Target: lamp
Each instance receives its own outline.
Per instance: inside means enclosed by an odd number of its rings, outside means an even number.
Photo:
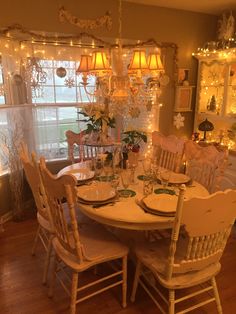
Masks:
[[[209,119],[205,119],[204,121],[199,124],[198,128],[199,130],[204,132],[203,142],[204,141],[206,141],[206,132],[208,131],[212,131],[214,129],[214,125],[209,121],[207,120]]]
[[[109,59],[103,50],[97,50],[92,53],[92,57],[88,55],[82,55],[76,74],[82,75],[82,84],[87,95],[94,96],[95,102],[101,102],[108,101],[111,107],[115,108],[115,111],[122,111],[124,114],[124,109],[121,105],[129,106],[146,105],[153,96],[153,92],[157,98],[155,86],[160,89],[159,79],[164,72],[164,68],[161,60],[160,51],[152,51],[147,58],[146,54],[146,50],[137,46],[133,51],[131,59],[129,63],[128,70],[124,63],[123,48],[121,40],[122,24],[121,16],[122,0],[119,0],[119,29],[118,48],[112,50],[110,58]],[[88,77],[91,75],[96,76],[96,84],[93,94],[85,88],[88,84]],[[108,59],[111,60],[112,66],[111,68]]]

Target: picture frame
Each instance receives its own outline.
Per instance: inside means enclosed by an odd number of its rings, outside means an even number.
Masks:
[[[191,111],[192,93],[192,86],[178,86],[176,87],[175,102],[175,112],[184,112]]]
[[[184,86],[184,82],[188,82],[189,80],[189,74],[190,70],[185,68],[179,68],[178,71],[178,85],[182,86],[183,84]]]

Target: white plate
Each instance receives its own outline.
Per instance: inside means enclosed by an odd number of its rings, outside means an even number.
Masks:
[[[189,182],[190,181],[190,177],[187,176],[187,175],[179,173],[171,172],[170,171],[169,183],[172,184],[184,184]],[[163,173],[162,175],[164,178],[165,174],[165,173]]]
[[[98,182],[98,183],[87,186],[82,186],[78,188],[78,192],[77,194],[80,199],[91,202],[105,201],[113,198],[116,196],[116,192],[115,189],[111,188],[109,184],[107,183],[102,182]]]
[[[142,200],[146,207],[151,209],[152,211],[156,211],[166,213],[175,213],[178,199],[178,197],[174,195],[164,194],[152,194],[148,196],[142,199]]]
[[[90,170],[85,168],[81,168],[79,169],[72,169],[67,171],[66,174],[71,174],[75,176],[77,180],[78,181],[82,181],[90,179],[94,177],[94,171],[90,171]]]

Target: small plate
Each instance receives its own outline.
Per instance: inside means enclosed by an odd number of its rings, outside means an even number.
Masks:
[[[156,194],[163,194],[176,195],[176,192],[175,191],[170,189],[166,189],[158,188],[159,189],[155,189],[154,192]]]
[[[146,181],[150,179],[148,176],[144,175],[138,175],[137,178],[142,181]]]
[[[78,182],[79,181],[83,181],[88,180],[94,177],[94,171],[90,171],[90,170],[85,168],[81,168],[79,169],[73,169],[69,170],[64,174],[71,174],[75,176]]]
[[[85,185],[78,188],[77,196],[81,199],[85,201],[93,202],[97,202],[109,200],[115,197],[116,196],[116,192],[115,189],[111,188],[109,184],[104,182],[98,182],[98,183],[87,186]]]
[[[132,190],[128,189],[127,190],[123,189],[119,190],[118,192],[121,197],[134,197],[136,194],[136,192]]]

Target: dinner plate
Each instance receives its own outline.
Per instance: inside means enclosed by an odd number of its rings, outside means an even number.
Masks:
[[[66,174],[71,174],[75,176],[78,182],[79,181],[83,181],[88,180],[94,177],[94,171],[90,171],[90,170],[85,168],[81,168],[79,169],[72,169],[67,171]]]
[[[178,199],[178,197],[174,195],[164,194],[152,194],[145,197],[142,200],[146,207],[152,210],[152,211],[156,211],[170,214],[174,214],[175,213]]]
[[[170,173],[169,182],[171,184],[184,184],[189,182],[190,181],[190,177],[184,174],[172,172]],[[165,173],[163,173],[162,175],[164,178],[165,174]]]
[[[96,182],[98,183],[87,186],[85,185],[78,188],[77,196],[81,199],[85,201],[94,202],[104,201],[109,200],[115,197],[116,196],[116,192],[115,189],[111,188],[111,187],[108,183],[104,182]]]

